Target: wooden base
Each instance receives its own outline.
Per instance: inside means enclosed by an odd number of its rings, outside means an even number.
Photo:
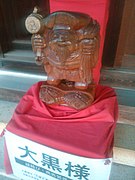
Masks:
[[[79,110],[86,108],[94,101],[95,89],[95,85],[89,85],[87,89],[85,90],[76,89],[72,83],[70,85],[69,81],[68,84],[63,82],[64,83],[59,83],[61,84],[57,86],[51,85],[50,85],[46,82],[44,82],[40,89],[39,96],[42,101],[49,105],[55,104],[60,105],[65,105],[76,109]]]

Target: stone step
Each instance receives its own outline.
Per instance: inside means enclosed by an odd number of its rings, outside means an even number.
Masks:
[[[135,180],[135,167],[124,165],[117,163],[113,163],[112,166],[110,178],[109,180]]]
[[[100,80],[100,84],[105,85],[112,87],[116,90],[116,93],[118,97],[118,100],[119,104],[125,105],[128,106],[135,106],[135,70],[133,69],[125,69],[117,68],[119,69],[113,68],[102,68]]]
[[[31,50],[32,51],[31,37],[30,37],[26,39],[16,39],[12,41],[12,48],[14,49],[27,50]]]
[[[3,169],[1,170],[0,171],[0,180],[18,180],[18,178],[13,175],[7,175]]]
[[[29,50],[16,49],[12,49],[14,50],[9,51],[6,53],[5,53],[3,58],[0,58],[1,61],[2,59],[3,63],[11,62],[14,63],[14,62],[23,63],[31,63],[35,64],[35,60],[34,53],[33,54],[32,50],[27,49]]]
[[[135,87],[135,69],[131,69],[117,68],[102,68],[101,73],[100,82],[104,84],[112,84],[112,86],[118,86],[116,87],[120,86],[124,88],[124,87],[128,87],[134,89]]]
[[[114,143],[116,147],[124,148],[132,150],[135,150],[135,137],[134,139],[135,131],[135,107],[131,107],[122,105],[119,105],[119,117],[117,125],[115,131],[115,136]]]
[[[23,91],[26,92],[29,88],[30,86],[39,81],[46,80],[46,75],[42,73],[36,73],[36,74],[31,70],[32,68],[32,66],[30,70],[30,67],[28,71],[29,72],[23,71],[23,67],[22,70],[20,68],[19,71],[15,69],[10,70],[8,69],[1,68],[0,73],[0,88],[5,90],[7,89],[17,91],[21,91],[19,92]]]

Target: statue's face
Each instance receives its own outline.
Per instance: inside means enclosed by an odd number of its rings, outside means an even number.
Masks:
[[[77,42],[76,38],[77,39],[75,34],[74,33],[74,32],[67,30],[62,30],[64,29],[60,30],[62,29],[56,29],[58,30],[54,30],[50,33],[49,38],[49,45],[51,46],[55,45],[59,47],[68,47],[70,51],[71,49],[71,51],[75,48],[76,40]]]
[[[48,45],[52,50],[56,52],[57,56],[58,56],[60,61],[66,61],[66,60],[71,54],[72,53],[76,50],[77,44],[77,36],[74,34],[75,33],[69,30],[57,29],[58,30],[53,30],[49,35],[49,41]]]

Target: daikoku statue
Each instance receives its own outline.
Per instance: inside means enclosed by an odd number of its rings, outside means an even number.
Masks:
[[[47,74],[47,80],[42,85],[40,89],[39,96],[43,102],[50,105],[54,104],[65,105],[79,110],[83,109],[87,107],[93,102],[94,98],[95,90],[95,86],[93,80],[93,69],[96,65],[98,60],[99,44],[100,37],[99,33],[100,29],[99,24],[89,16],[85,14],[74,12],[69,12],[63,11],[55,12],[51,14],[46,17],[44,17],[38,12],[38,8],[35,7],[33,13],[27,17],[26,22],[26,27],[29,32],[33,34],[32,37],[32,46],[35,53],[36,60],[38,64],[43,64],[45,71]]]

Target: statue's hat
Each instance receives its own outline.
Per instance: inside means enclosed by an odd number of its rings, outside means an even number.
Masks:
[[[46,17],[44,23],[45,21],[45,26],[49,28],[50,29],[67,29],[78,30],[82,28],[87,26],[90,23],[91,19],[88,15],[81,13],[73,12],[61,11],[57,11],[59,12],[55,12],[51,14]]]

